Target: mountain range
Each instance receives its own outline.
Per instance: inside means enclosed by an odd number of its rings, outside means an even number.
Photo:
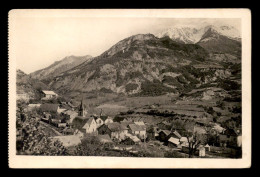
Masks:
[[[222,26],[217,26],[209,25],[201,28],[190,27],[184,26],[178,26],[170,28],[163,30],[157,34],[154,35],[158,37],[159,38],[169,36],[171,39],[188,44],[194,44],[203,40],[203,36],[209,31],[222,35],[234,40],[238,40],[239,41],[241,37],[240,38],[240,33],[235,27],[231,26],[226,26],[228,25]]]
[[[189,28],[184,28],[180,30],[174,29],[172,34],[169,30],[156,36],[152,34],[140,34],[129,37],[120,41],[97,57],[92,57],[88,56],[82,57],[78,57],[70,56],[42,70],[30,74],[31,78],[36,78],[45,82],[51,89],[55,90],[60,94],[68,94],[74,92],[80,93],[85,92],[97,92],[122,94],[131,95],[159,95],[169,93],[180,93],[189,91],[202,85],[221,80],[226,79],[231,76],[231,73],[240,73],[233,70],[240,70],[241,54],[241,42],[238,34],[231,31],[237,31],[233,28],[225,26],[218,28],[209,26],[201,29]],[[236,67],[231,66],[236,65]]]

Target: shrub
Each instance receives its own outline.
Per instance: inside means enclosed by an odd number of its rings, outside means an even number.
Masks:
[[[138,88],[138,84],[130,83],[125,86],[126,92],[129,92]]]

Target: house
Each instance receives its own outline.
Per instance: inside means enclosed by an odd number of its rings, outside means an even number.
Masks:
[[[68,147],[75,146],[79,145],[81,142],[80,138],[78,136],[74,135],[70,135],[68,136],[56,136],[51,138],[53,142],[57,141],[57,140],[61,142],[64,147]]]
[[[188,138],[186,137],[181,137],[180,141],[179,139],[181,145],[184,146],[188,146],[189,142],[188,143]]]
[[[98,128],[105,123],[104,122],[100,117],[95,117],[96,125],[97,123],[97,128]]]
[[[204,147],[206,151],[210,151],[210,147],[207,143]]]
[[[180,142],[178,138],[170,137],[168,140],[168,146],[171,147],[179,147],[177,146],[181,143]]]
[[[129,128],[130,123],[131,124],[134,124],[134,122],[130,121],[120,121],[120,124],[125,126]]]
[[[57,95],[54,91],[45,90],[42,90],[42,92],[41,90],[42,100],[48,100],[53,99],[58,97],[58,93]]]
[[[146,137],[146,130],[145,126],[134,124],[129,124],[129,129],[132,134],[137,136],[142,139],[145,139]]]
[[[142,128],[146,130],[146,126],[144,122],[142,121],[137,121],[139,122],[135,122],[133,123],[142,127]]]
[[[108,125],[106,124],[110,123],[113,123],[113,118],[110,117],[105,115],[100,115],[100,119],[102,119],[104,124]]]
[[[179,139],[181,139],[182,136],[181,136],[176,130],[172,132],[168,135],[167,139],[168,137],[168,139],[172,137]]]
[[[127,138],[122,142],[127,145],[132,145],[140,143],[142,141],[136,136],[134,136],[130,134],[126,134],[126,136]]]
[[[46,104],[41,104],[39,109],[44,112],[49,112],[56,113],[60,112],[60,109],[59,104],[54,104],[44,103]]]
[[[32,111],[34,109],[40,108],[41,104],[29,104],[27,108],[28,111]]]
[[[128,131],[128,128],[126,126],[122,125],[121,124],[117,122],[113,122],[113,123],[104,124],[98,128],[98,134],[102,135],[107,134],[109,135],[111,139],[116,139],[121,140],[125,139],[125,137]]]
[[[163,142],[167,142],[168,140],[168,136],[169,136],[171,132],[168,130],[161,130],[159,133],[158,139]]]
[[[206,153],[205,152],[205,147],[202,145],[201,144],[198,148],[199,153],[199,157],[204,157]]]
[[[101,115],[100,117],[92,115],[96,118],[95,119],[97,124],[97,127],[99,127],[104,124],[112,123],[113,122],[113,118],[109,117],[110,116]]]
[[[97,131],[97,125],[95,119],[92,117],[90,117],[82,128],[83,130],[84,128],[87,134],[90,133],[96,133]]]
[[[98,135],[97,137],[100,142],[105,144],[106,143],[113,143],[113,142],[109,136],[110,135],[107,134],[103,135]]]

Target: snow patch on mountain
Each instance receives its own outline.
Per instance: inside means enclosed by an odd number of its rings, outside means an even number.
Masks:
[[[228,37],[232,39],[239,40],[240,38],[240,34],[239,30],[232,26],[226,26],[228,25],[222,26],[216,26],[211,25],[200,28],[191,27],[183,26],[174,26],[176,27],[166,29],[157,34],[154,35],[159,38],[167,36],[174,40],[185,43],[186,44],[193,44],[199,42],[204,34],[210,29],[215,31],[217,33]]]

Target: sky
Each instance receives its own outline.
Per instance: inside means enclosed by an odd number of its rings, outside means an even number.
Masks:
[[[164,29],[176,26],[202,27],[208,25],[230,25],[235,27],[240,30],[240,19],[199,19],[153,18],[134,18],[126,17],[122,18],[114,17],[110,18],[98,17],[49,17],[25,16],[23,17],[17,17],[13,22],[12,30],[11,37],[15,52],[17,68],[28,74],[35,71],[46,67],[59,60],[71,55],[78,56],[90,55],[94,57],[99,55],[121,40],[130,36],[137,34],[143,34],[150,33],[155,34]]]

